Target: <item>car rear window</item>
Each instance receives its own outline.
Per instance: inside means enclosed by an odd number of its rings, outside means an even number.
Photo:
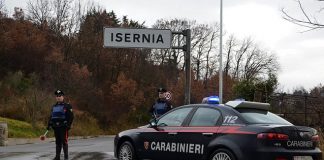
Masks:
[[[248,122],[254,124],[277,124],[292,125],[291,123],[277,115],[272,113],[268,111],[252,109],[237,109],[241,114],[244,119]]]

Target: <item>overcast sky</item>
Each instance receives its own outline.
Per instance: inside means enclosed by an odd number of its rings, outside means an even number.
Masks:
[[[307,90],[324,83],[324,29],[302,33],[305,29],[290,23],[282,19],[281,8],[286,8],[288,12],[298,17],[302,17],[298,9],[298,4],[293,0],[223,0],[223,16],[224,30],[229,33],[233,34],[240,39],[250,37],[264,48],[268,49],[276,53],[281,67],[279,74],[279,89],[286,91],[290,91],[297,87],[303,86]],[[164,18],[184,18],[192,20],[196,20],[200,23],[205,23],[210,24],[214,22],[219,22],[219,0],[125,0],[94,0],[109,11],[114,10],[118,17],[126,15],[131,19],[141,22],[145,22],[146,26],[151,26],[157,19]],[[320,6],[324,7],[324,2],[318,2],[315,0],[300,0],[306,7],[305,9],[313,16],[317,16],[324,24],[324,11],[320,14]],[[27,0],[5,0],[8,12],[12,12],[14,6],[25,8]]]

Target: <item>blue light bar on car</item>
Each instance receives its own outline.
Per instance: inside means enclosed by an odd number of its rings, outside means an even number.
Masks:
[[[255,102],[247,101],[230,101],[225,104],[228,106],[230,106],[234,108],[245,108],[254,109],[267,110],[267,112],[270,108],[270,104],[268,103]]]
[[[219,97],[217,96],[212,96],[208,98],[208,102],[213,103],[217,103],[218,105],[219,101]]]
[[[209,97],[205,97],[202,102],[202,103],[213,104],[219,104],[219,97],[217,96],[211,96]]]

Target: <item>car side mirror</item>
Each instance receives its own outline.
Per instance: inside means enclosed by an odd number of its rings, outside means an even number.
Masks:
[[[150,120],[150,127],[155,128],[157,128],[157,121],[154,117],[154,119]]]

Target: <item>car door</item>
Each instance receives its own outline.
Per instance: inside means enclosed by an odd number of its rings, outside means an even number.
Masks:
[[[180,146],[178,151],[180,155],[180,159],[184,159],[197,160],[202,158],[207,149],[208,144],[217,137],[217,131],[219,127],[219,123],[221,122],[221,113],[217,109],[209,107],[198,107],[196,111],[193,113],[192,117],[188,122],[187,126],[182,127],[178,132],[178,142]]]
[[[179,129],[190,112],[194,108],[190,107],[183,108],[175,109],[159,118],[157,122],[157,126],[153,128],[147,128],[145,132],[140,133],[139,138],[143,146],[138,149],[142,154],[140,157],[147,159],[152,159],[156,160],[163,159],[172,159],[177,160],[178,158],[177,154],[174,149],[174,146]]]

